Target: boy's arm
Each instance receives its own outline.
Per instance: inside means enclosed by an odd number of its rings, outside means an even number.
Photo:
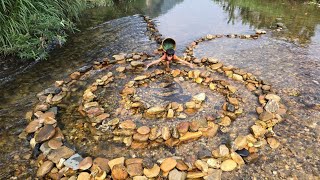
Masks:
[[[180,58],[176,56],[175,60],[181,63],[182,64],[187,65],[191,68],[195,67],[194,66],[193,64],[181,59]]]
[[[155,64],[156,64],[160,63],[162,59],[161,58],[157,60],[150,63],[146,65],[146,69],[147,69],[151,66]]]

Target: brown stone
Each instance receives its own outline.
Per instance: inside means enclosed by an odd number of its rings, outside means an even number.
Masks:
[[[139,134],[145,135],[149,133],[150,132],[150,128],[147,126],[142,126],[138,128],[137,131]]]
[[[123,89],[122,94],[127,95],[131,95],[135,94],[136,91],[135,88],[129,88],[127,87]]]
[[[112,169],[112,173],[111,175],[113,179],[118,180],[124,180],[128,177],[128,173],[126,169],[123,164],[118,164],[114,165]]]
[[[176,69],[172,71],[173,78],[174,77],[178,77],[176,76],[180,75],[181,71],[178,69]]]
[[[231,120],[228,116],[224,116],[221,120],[221,123],[220,121],[219,125],[224,126],[230,126],[231,124]]]
[[[267,141],[271,148],[274,149],[278,148],[280,145],[279,141],[277,139],[270,137],[272,138],[267,138]]]
[[[145,176],[147,176],[149,178],[153,178],[158,176],[160,172],[160,168],[159,166],[155,164],[151,169],[144,168],[143,172]]]
[[[133,141],[131,144],[131,148],[134,149],[142,149],[147,147],[148,143],[147,142],[143,142]]]
[[[61,140],[59,139],[52,139],[48,142],[48,146],[52,149],[56,149],[60,148],[63,144]]]
[[[167,158],[162,162],[160,167],[162,171],[167,172],[168,172],[173,169],[176,165],[177,163],[175,159],[171,158]]]
[[[193,172],[189,172],[187,173],[187,177],[188,179],[192,179],[201,178],[205,176],[205,173],[197,171]]]
[[[99,157],[98,157],[94,159],[93,164],[98,166],[100,167],[102,171],[106,171],[107,173],[110,172],[110,168],[108,164],[109,162],[109,160],[105,158]]]
[[[131,177],[136,176],[143,175],[143,168],[141,163],[134,163],[136,164],[131,164],[127,165],[127,169],[128,173],[130,176]]]
[[[126,159],[125,162],[126,167],[127,166],[131,164],[142,164],[143,163],[143,159],[139,158],[129,158],[131,159]]]
[[[133,140],[139,141],[140,142],[144,142],[148,140],[149,138],[149,134],[144,134],[144,135],[139,133],[135,133],[133,136]]]
[[[239,104],[238,99],[237,98],[233,98],[229,97],[228,100],[230,103],[236,106],[240,105]]]
[[[235,146],[236,149],[239,150],[245,148],[247,145],[247,137],[245,136],[239,135],[235,140],[234,142]]]
[[[217,64],[213,64],[209,67],[211,67],[211,69],[216,70],[222,67],[224,65],[221,63],[215,63]]]
[[[179,133],[183,134],[187,132],[188,132],[189,128],[189,122],[182,122],[177,125],[177,129]]]
[[[257,138],[263,136],[264,136],[265,132],[266,134],[266,129],[258,125],[253,125],[251,128],[255,137]]]
[[[46,174],[50,172],[54,165],[54,164],[53,162],[48,160],[49,161],[46,161],[41,165],[37,171],[37,177],[42,177],[46,175]]]
[[[154,140],[161,136],[161,130],[157,127],[155,127],[151,129],[149,138],[150,140]]]
[[[90,180],[91,175],[87,172],[82,172],[78,175],[77,180]]]
[[[47,157],[50,160],[57,164],[60,160],[62,158],[66,159],[72,156],[75,152],[71,149],[65,146],[63,146],[59,148],[51,151],[50,152]]]
[[[116,71],[120,72],[124,72],[125,71],[125,67],[121,67],[121,66],[117,68]]]
[[[87,157],[83,159],[79,164],[79,166],[78,164],[79,169],[83,170],[87,170],[88,169],[92,166],[93,162],[91,157]]]
[[[182,171],[184,171],[188,170],[188,166],[184,163],[185,162],[179,159],[175,161],[177,161],[177,163],[176,168]]]
[[[161,131],[162,137],[165,141],[166,140],[170,139],[171,135],[169,127],[165,126],[163,127],[162,127]]]
[[[256,110],[257,113],[260,114],[264,111],[262,107],[257,107]]]
[[[241,156],[235,152],[232,152],[231,155],[232,160],[233,160],[240,166],[245,164],[245,163]]]
[[[200,126],[201,125],[197,122],[199,121],[193,121],[191,122],[189,127],[190,131],[194,132],[198,131],[198,130]]]
[[[34,120],[32,121],[31,121],[25,129],[26,132],[28,133],[32,133],[37,131],[42,125],[39,120]]]
[[[55,133],[55,129],[54,126],[50,125],[45,125],[45,126],[41,128],[39,132],[35,135],[35,138],[36,142],[42,142],[48,140],[53,137]]]
[[[178,144],[179,144],[180,140],[179,142],[179,139],[169,138],[171,139],[166,140],[165,143],[167,146],[172,147]]]
[[[230,159],[223,161],[221,165],[221,170],[224,171],[230,171],[234,170],[237,166],[237,163],[234,161]]]
[[[75,72],[71,74],[70,73],[70,77],[72,80],[76,80],[80,78],[80,72]]]
[[[202,132],[200,131],[196,132],[188,132],[179,138],[180,141],[184,141],[193,140],[198,138],[202,136]]]
[[[136,128],[136,124],[134,122],[130,120],[125,120],[127,121],[122,121],[124,122],[120,123],[119,127],[122,129],[132,129],[132,130]]]
[[[195,165],[197,168],[203,172],[206,172],[204,173],[208,172],[208,168],[209,168],[207,163],[201,160],[196,160]]]
[[[120,158],[113,159],[108,162],[108,164],[111,170],[112,169],[114,168],[112,167],[118,164],[124,165],[124,162],[125,158],[124,157],[120,157]]]
[[[106,113],[103,113],[94,118],[94,122],[96,123],[100,123],[104,120],[106,120],[109,116],[110,118],[110,114]]]
[[[259,116],[259,119],[263,121],[267,121],[273,118],[274,117],[273,114],[267,111],[262,112]]]
[[[248,83],[246,86],[246,88],[250,91],[255,91],[256,89],[255,85],[251,83]]]

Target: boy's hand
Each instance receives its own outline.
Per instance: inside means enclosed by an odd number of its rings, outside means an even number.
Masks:
[[[189,64],[189,66],[190,68],[194,68],[194,65],[193,64]]]

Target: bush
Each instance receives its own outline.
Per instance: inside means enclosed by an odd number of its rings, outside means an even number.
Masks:
[[[67,35],[66,31],[74,31],[75,27],[73,23],[74,20],[78,19],[78,15],[86,6],[86,0],[0,0],[0,22],[1,26],[0,33],[0,42],[1,44],[0,53],[6,55],[10,54],[17,55],[21,58],[26,59],[42,59],[46,57],[48,51],[52,45],[59,44],[63,44]]]

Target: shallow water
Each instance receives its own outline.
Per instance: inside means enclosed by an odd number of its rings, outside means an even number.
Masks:
[[[161,34],[175,39],[178,45],[177,51],[179,56],[192,41],[208,34],[253,34],[256,28],[264,28],[268,33],[257,40],[247,40],[224,38],[202,43],[195,49],[195,57],[214,57],[220,60],[225,64],[241,68],[272,84],[284,101],[288,109],[288,116],[284,122],[275,127],[275,131],[282,144],[281,148],[277,150],[266,149],[263,154],[264,159],[237,171],[223,174],[223,178],[248,177],[254,177],[261,178],[266,177],[275,179],[293,177],[303,179],[314,176],[319,176],[320,172],[319,106],[320,102],[320,58],[320,8],[300,2],[282,1],[255,1],[251,0],[231,1],[218,1],[200,0],[196,2],[191,0],[171,1],[137,1],[118,5],[113,8],[95,8],[86,12],[82,23],[79,27],[82,31],[70,36],[68,43],[63,47],[53,51],[48,60],[20,66],[13,64],[21,69],[27,68],[21,73],[11,69],[3,74],[17,74],[3,80],[0,89],[0,116],[1,120],[0,131],[1,142],[0,173],[0,179],[23,174],[30,177],[34,172],[29,165],[29,160],[25,156],[30,153],[28,142],[16,139],[27,123],[24,119],[24,114],[35,106],[37,93],[51,86],[56,80],[60,80],[83,66],[121,52],[138,52],[145,51],[151,53],[157,46],[155,42],[149,40],[145,34],[146,30],[144,21],[138,16],[121,17],[139,13],[148,15],[155,19]],[[250,125],[249,116],[236,121],[233,127],[243,127],[243,129],[235,128],[234,137]],[[203,139],[198,143],[193,143],[179,147],[177,155],[187,153],[189,145],[198,148],[207,143]],[[252,98],[244,88],[240,93],[247,101],[244,105],[248,110],[247,115],[253,114],[253,109],[249,106]],[[65,114],[75,121],[80,117],[73,115],[72,108]],[[275,24],[279,21],[287,27],[278,32]],[[70,99],[71,104],[78,104],[78,98]],[[100,150],[104,148],[109,144],[101,144]],[[171,150],[161,150],[170,154]],[[159,157],[153,153],[148,156]]]

